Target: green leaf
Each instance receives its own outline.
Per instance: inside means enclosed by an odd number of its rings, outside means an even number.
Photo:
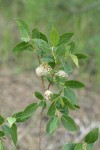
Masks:
[[[73,52],[75,48],[75,42],[72,41],[70,44],[68,44],[70,47],[70,51]]]
[[[48,44],[48,40],[46,36],[42,33],[38,31],[39,30],[35,28],[35,29],[32,30],[32,39],[37,39],[35,38],[40,39],[41,39],[47,42]]]
[[[44,52],[48,52],[46,53],[50,52],[51,48],[50,50],[50,47],[47,42],[41,39],[32,39],[32,40],[38,49]]]
[[[58,45],[60,45],[68,43],[68,42],[71,38],[73,35],[73,33],[65,33],[59,37],[59,41]]]
[[[0,138],[6,135],[5,134],[3,131],[0,131]]]
[[[56,102],[52,103],[48,110],[47,115],[50,116],[54,116],[56,111],[56,108],[55,103]]]
[[[5,150],[3,144],[1,140],[0,141],[0,150]]]
[[[53,46],[56,46],[58,44],[59,40],[59,35],[56,29],[53,27],[50,35],[50,39]]]
[[[30,35],[29,37],[30,32],[28,26],[24,21],[20,19],[16,19],[17,25],[18,23],[19,30],[21,34],[21,37],[22,41],[28,42],[30,39]]]
[[[2,128],[2,130],[6,136],[10,134],[11,132],[10,133],[10,129],[7,125],[3,125]]]
[[[55,51],[55,56],[56,58],[61,57],[65,55],[66,50],[65,46],[61,45],[57,47]]]
[[[25,108],[25,109],[22,115],[22,120],[27,118],[31,117],[38,107],[37,103],[33,103],[31,104]]]
[[[11,137],[13,142],[16,147],[17,144],[17,139],[18,141],[17,136],[17,127],[14,123],[11,128]]]
[[[62,60],[62,64],[64,68],[64,71],[68,73],[69,74],[73,72],[73,68],[72,68],[71,64],[66,61]]]
[[[47,133],[50,134],[51,134],[58,128],[59,124],[59,118],[55,116],[56,117],[51,118],[47,124],[46,129]]]
[[[0,114],[0,124],[1,126],[4,122],[4,119]]]
[[[93,144],[86,144],[86,150],[93,150]]]
[[[89,56],[82,54],[73,54],[76,55],[78,59],[85,59]]]
[[[23,118],[22,117],[22,116],[24,112],[23,111],[16,113],[12,116],[16,118],[16,122],[23,122],[29,119],[31,117]]]
[[[65,97],[61,98],[63,99],[64,105],[68,107],[69,109],[74,110],[78,109],[80,107],[76,105],[75,105],[70,102],[70,100]]]
[[[75,94],[74,91],[73,92],[70,88],[66,87],[64,90],[64,95],[67,99],[68,97],[68,99],[72,104],[77,105],[77,99]]]
[[[62,115],[61,120],[64,127],[70,131],[76,131],[77,129],[76,123],[74,121],[71,117],[64,115]]]
[[[8,117],[7,120],[9,124],[10,128],[16,121],[16,118],[14,117]]]
[[[44,101],[40,101],[40,104],[39,102],[38,106],[43,108],[44,110],[46,107],[46,101],[42,100]]]
[[[76,143],[70,143],[63,145],[63,146],[61,150],[74,150],[74,149],[76,145]]]
[[[85,142],[88,144],[90,144],[96,142],[98,139],[99,134],[99,130],[100,129],[96,128],[94,129],[87,134],[85,138]]]
[[[73,61],[76,65],[78,68],[79,66],[78,61],[78,57],[76,55],[72,55],[72,53],[70,56]]]
[[[69,112],[68,107],[64,106],[66,105],[62,106],[59,102],[59,100],[56,104],[57,109],[63,114],[66,115],[68,115]]]
[[[70,80],[66,82],[65,85],[66,87],[75,88],[82,88],[86,86],[81,82],[74,80]]]
[[[44,100],[44,98],[42,94],[40,92],[36,91],[35,94],[36,98],[38,98],[40,100]]]
[[[74,150],[83,150],[83,146],[82,143],[78,143],[78,145],[77,143]]]
[[[14,53],[17,54],[18,54],[24,51],[24,50],[33,51],[33,49],[32,45],[29,45],[31,44],[24,42],[22,42],[16,45],[16,46],[13,50]]]
[[[54,62],[54,58],[50,56],[46,56],[41,58],[42,62],[47,62],[45,63]]]

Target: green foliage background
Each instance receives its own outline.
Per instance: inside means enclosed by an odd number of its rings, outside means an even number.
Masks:
[[[47,31],[51,31],[52,24],[53,26],[54,24],[59,32],[59,33],[68,32],[75,32],[74,39],[76,42],[76,52],[88,53],[89,57],[86,63],[82,62],[84,65],[83,71],[87,72],[87,69],[89,73],[97,78],[99,77],[100,69],[100,1],[98,0],[50,0],[38,0],[40,1],[34,0],[0,0],[0,53],[0,66],[14,67],[17,71],[22,69],[23,68],[27,70],[33,68],[36,62],[35,61],[33,65],[33,55],[29,53],[28,52],[20,55],[18,60],[15,58],[11,52],[16,43],[16,41],[19,41],[19,35],[15,21],[12,19],[16,18],[20,18],[25,20],[31,28],[38,27],[39,29],[47,34]]]

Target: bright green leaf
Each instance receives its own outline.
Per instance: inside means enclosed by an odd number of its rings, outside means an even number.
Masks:
[[[9,124],[10,128],[16,121],[16,118],[14,117],[8,117],[7,120]]]
[[[0,141],[0,150],[5,150],[3,144],[1,140]]]
[[[56,29],[53,27],[50,35],[51,42],[53,46],[56,46],[58,44],[59,40],[59,35]]]
[[[90,144],[96,142],[98,139],[99,134],[99,130],[100,129],[96,128],[94,129],[87,134],[85,138],[85,142],[88,144]]]
[[[76,123],[74,121],[71,117],[64,115],[62,115],[61,120],[64,127],[70,131],[76,131],[77,129]]]
[[[76,55],[72,55],[72,53],[70,56],[73,61],[76,65],[78,68],[79,66],[78,61],[78,57]]]

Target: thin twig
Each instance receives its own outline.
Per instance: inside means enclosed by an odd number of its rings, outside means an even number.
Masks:
[[[40,115],[40,120],[39,133],[39,150],[42,150],[41,146],[42,142],[42,123],[43,119],[42,121],[43,113],[44,110],[43,107]]]
[[[42,142],[42,123],[43,119],[42,121],[43,115],[43,113],[44,109],[42,108],[40,115],[40,119],[39,132],[39,150],[42,150],[41,146]],[[41,77],[42,85],[45,91],[45,86],[43,77]],[[40,58],[41,57],[37,56],[39,64],[41,64]]]

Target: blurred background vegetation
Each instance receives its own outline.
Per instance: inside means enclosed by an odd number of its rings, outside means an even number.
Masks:
[[[34,68],[36,62],[34,62],[32,53],[26,52],[22,54],[16,59],[16,57],[12,54],[12,50],[19,40],[19,35],[16,24],[14,20],[14,18],[19,18],[23,19],[27,22],[30,27],[30,29],[37,27],[46,34],[49,35],[48,31],[50,32],[52,25],[55,25],[60,34],[64,32],[75,32],[74,39],[76,42],[76,52],[80,52],[85,53],[89,56],[86,62],[85,61],[81,62],[82,64],[81,75],[86,75],[89,79],[92,78],[92,81],[98,83],[100,72],[100,0],[45,0],[38,0],[40,1],[34,0],[0,0],[0,68],[9,68],[13,69],[15,73],[18,73],[23,70],[29,70],[33,68]]]

